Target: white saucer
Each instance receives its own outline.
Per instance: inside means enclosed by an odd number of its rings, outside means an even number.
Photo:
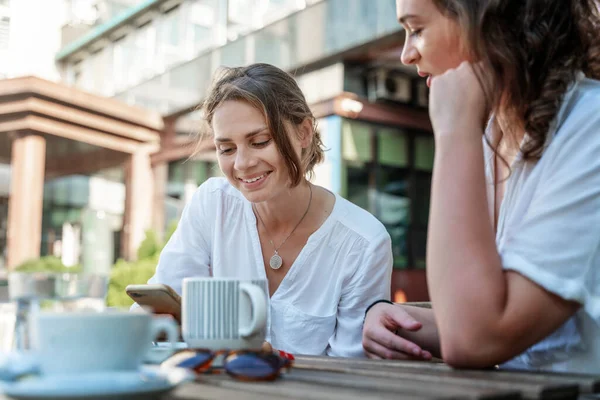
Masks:
[[[174,346],[173,344],[172,346],[170,342],[157,342],[153,345],[156,347],[165,348],[170,348],[174,347],[176,349],[184,349],[188,347],[187,343],[185,342],[175,342]]]
[[[187,348],[187,344],[184,342],[177,342],[174,346],[169,343],[165,342],[158,342],[151,348],[149,353],[144,362],[150,364],[159,364],[171,356],[175,351]]]
[[[27,378],[16,382],[4,383],[1,387],[3,394],[12,398],[20,400],[39,400],[62,399],[75,400],[84,399],[111,400],[127,396],[127,399],[148,399],[157,398],[175,388],[178,384],[193,380],[195,375],[188,370],[177,368],[166,370],[150,366],[144,366],[138,371],[117,371],[90,373],[71,375],[40,376]]]

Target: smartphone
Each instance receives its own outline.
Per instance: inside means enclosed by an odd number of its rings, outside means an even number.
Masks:
[[[126,292],[135,302],[141,306],[149,306],[155,314],[168,314],[173,316],[179,324],[181,321],[181,298],[170,286],[163,284],[143,284],[139,285],[128,285],[126,288]]]

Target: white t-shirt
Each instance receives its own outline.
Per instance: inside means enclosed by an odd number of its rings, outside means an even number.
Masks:
[[[349,357],[359,357],[364,355],[361,342],[364,313],[367,306],[376,299],[390,299],[392,256],[390,236],[384,226],[371,214],[337,195],[335,205],[329,217],[317,231],[312,234],[271,299],[266,338],[275,348],[295,354],[326,355]],[[181,294],[182,278],[203,276],[234,277],[242,279],[266,279],[266,275],[255,218],[250,202],[223,178],[211,178],[200,186],[183,212],[178,228],[162,252],[156,272],[149,282],[168,284]]]
[[[550,132],[543,155],[538,162],[525,163],[518,156],[511,168],[512,172],[506,184],[506,193],[500,210],[496,240],[504,269],[516,271],[551,292],[565,299],[579,302],[583,307],[558,330],[503,366],[509,368],[587,373],[600,373],[600,81],[588,79],[580,75],[567,93]],[[486,146],[486,173],[489,183],[493,181],[491,150]]]

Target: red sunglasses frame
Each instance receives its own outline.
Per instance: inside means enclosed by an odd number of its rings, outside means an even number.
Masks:
[[[271,352],[267,352],[260,350],[218,350],[216,351],[208,349],[199,348],[197,349],[183,349],[175,353],[161,364],[163,365],[172,366],[180,364],[185,353],[205,353],[208,357],[205,361],[193,367],[184,367],[190,369],[197,374],[214,373],[220,373],[224,370],[229,375],[236,379],[243,381],[270,381],[274,380],[280,376],[282,370],[289,371],[293,364],[294,358],[292,354],[281,351]],[[267,362],[273,369],[273,373],[268,375],[259,377],[249,376],[231,371],[227,367],[227,363],[233,361],[236,357],[251,354]],[[212,367],[214,360],[219,356],[223,356],[223,363],[222,367],[216,368]]]

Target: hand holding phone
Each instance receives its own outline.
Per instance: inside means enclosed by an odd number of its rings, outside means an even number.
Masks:
[[[140,285],[128,285],[126,288],[126,292],[135,302],[141,306],[149,307],[154,314],[168,314],[173,316],[180,325],[181,323],[181,298],[170,286],[163,284],[142,284]]]

